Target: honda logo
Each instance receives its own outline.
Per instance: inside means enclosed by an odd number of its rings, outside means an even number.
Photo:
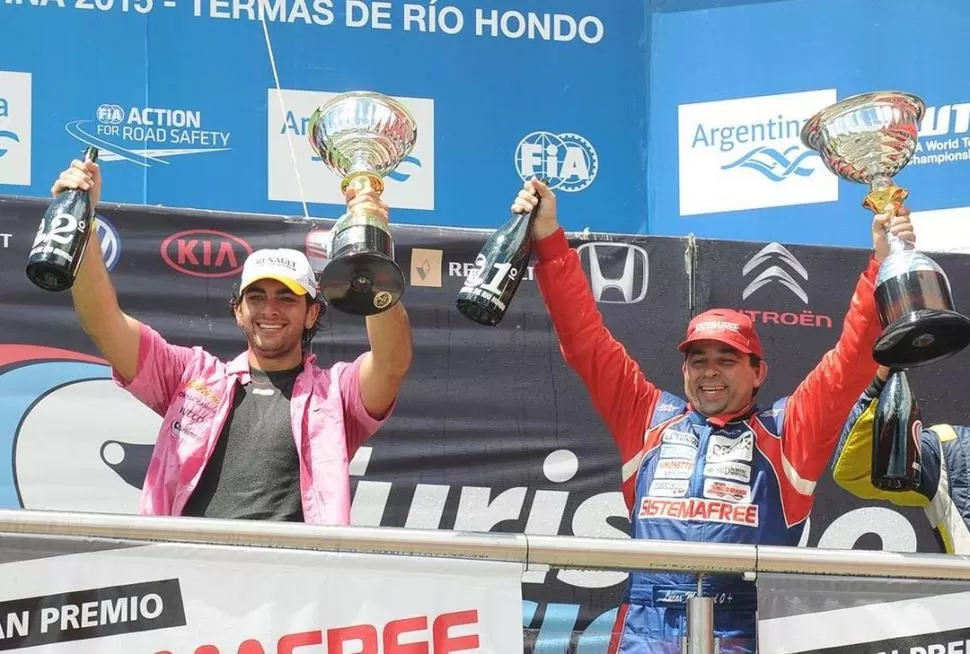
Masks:
[[[629,243],[599,243],[583,243],[576,249],[582,259],[585,252],[588,258],[589,278],[593,294],[597,302],[624,304],[637,303],[644,299],[648,286],[648,254],[643,248]]]
[[[770,243],[748,260],[742,270],[742,276],[746,277],[760,265],[769,261],[774,257],[780,258],[779,262],[766,268],[752,280],[744,289],[742,293],[742,299],[746,299],[759,289],[773,281],[776,281],[792,291],[803,303],[808,304],[808,295],[792,275],[781,265],[783,264],[797,274],[804,280],[808,279],[808,272],[793,255],[784,247],[778,243]]]

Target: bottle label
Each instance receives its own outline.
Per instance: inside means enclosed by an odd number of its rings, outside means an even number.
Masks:
[[[483,254],[479,254],[476,258],[473,269],[468,276],[462,290],[467,291],[477,290],[479,295],[493,297],[494,301],[504,309],[504,304],[497,298],[501,297],[509,283],[518,280],[519,270],[509,262],[502,263],[496,262],[489,265],[487,259]]]
[[[51,217],[50,221],[41,220],[38,231],[28,256],[33,256],[37,254],[55,254],[70,263],[73,259],[75,254],[68,251],[75,249],[74,245],[79,235],[83,235],[87,225],[84,219],[79,220],[71,213],[60,211]]]

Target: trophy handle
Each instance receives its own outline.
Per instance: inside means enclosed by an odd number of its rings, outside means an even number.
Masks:
[[[908,191],[895,185],[890,177],[884,176],[875,176],[870,185],[871,190],[866,196],[862,205],[876,214],[889,213],[896,215],[908,195]],[[912,250],[916,248],[913,244],[903,240],[891,233],[887,224],[886,230],[890,253]]]

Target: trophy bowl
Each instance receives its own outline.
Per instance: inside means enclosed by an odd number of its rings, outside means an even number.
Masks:
[[[361,192],[373,190],[380,194],[384,189],[383,178],[395,169],[412,150],[417,138],[416,120],[404,105],[392,98],[375,92],[354,91],[339,94],[315,110],[309,121],[308,136],[311,146],[329,169],[341,176],[340,190],[344,194],[349,187]],[[340,311],[356,315],[372,315],[388,310],[400,300],[405,288],[405,277],[394,258],[394,245],[388,226],[381,217],[359,208],[353,208],[336,222],[330,232],[328,260],[319,277],[321,291],[327,302]]]
[[[801,129],[801,142],[817,152],[827,169],[844,180],[865,184],[870,188],[862,205],[876,213],[896,212],[908,195],[908,191],[895,185],[893,179],[910,161],[917,147],[919,123],[925,111],[925,102],[915,95],[896,91],[881,91],[850,96],[818,112]],[[875,296],[882,332],[873,349],[873,357],[880,364],[896,370],[928,365],[957,354],[970,343],[970,320],[955,310],[949,280],[940,266],[928,256],[892,234],[887,234],[891,252],[881,264],[876,283]]]

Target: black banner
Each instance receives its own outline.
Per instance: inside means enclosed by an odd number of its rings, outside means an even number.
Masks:
[[[75,641],[182,626],[186,623],[180,587],[178,578],[74,591],[0,602],[0,651],[13,650],[54,643]]]
[[[463,318],[455,309],[455,296],[487,235],[484,231],[394,226],[396,257],[410,280],[403,301],[413,324],[415,356],[394,417],[353,462],[354,524],[626,538],[628,521],[619,491],[619,457],[582,384],[562,360],[555,334],[530,271],[499,328],[485,328]],[[3,316],[0,366],[0,462],[0,505],[69,510],[133,511],[155,436],[154,416],[109,382],[104,369],[84,358],[100,354],[76,324],[69,293],[47,294],[28,283],[23,270],[46,200],[0,198],[6,249],[0,250]],[[860,250],[654,237],[624,237],[595,234],[573,235],[608,326],[658,386],[682,395],[681,355],[675,349],[692,314],[711,306],[741,307],[754,316],[765,344],[770,375],[758,398],[765,405],[790,392],[837,338],[853,287],[869,253]],[[264,247],[306,248],[332,221],[163,209],[103,204],[98,212],[106,222],[104,253],[124,311],[154,327],[172,343],[202,347],[226,360],[245,349],[245,341],[230,316],[227,301],[247,252]],[[582,641],[605,643],[625,574],[552,570],[525,574],[523,620],[528,638],[562,652]],[[937,551],[921,511],[861,503],[824,478],[804,544],[810,546]],[[910,376],[927,421],[962,420],[959,357]],[[313,346],[320,365],[353,358],[367,347],[364,319],[329,310]],[[970,306],[970,262],[957,255],[934,256],[955,282],[957,306]],[[109,411],[108,419],[94,413],[96,407]]]

